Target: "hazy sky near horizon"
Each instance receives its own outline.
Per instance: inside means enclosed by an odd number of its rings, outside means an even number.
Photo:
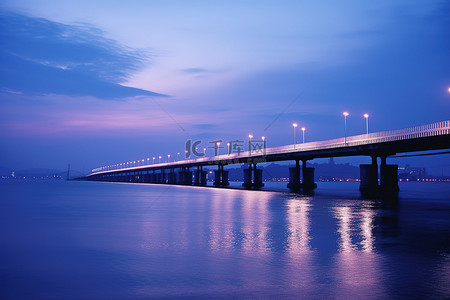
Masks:
[[[4,0],[0,5],[0,137],[2,141],[0,166],[15,169],[50,167],[64,169],[70,162],[75,169],[87,171],[100,165],[183,152],[186,139],[202,139],[206,148],[208,141],[246,139],[247,135],[266,136],[269,147],[292,143],[292,121],[305,127],[307,140],[321,140],[340,137],[344,134],[342,111],[349,111],[348,126],[349,135],[365,133],[364,113],[370,114],[370,131],[395,129],[450,119],[450,3],[446,1],[276,1],[119,1],[46,1]],[[450,155],[442,155],[439,163],[449,169]],[[423,159],[424,163],[436,161],[435,157]]]

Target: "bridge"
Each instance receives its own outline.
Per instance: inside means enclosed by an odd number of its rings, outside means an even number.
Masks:
[[[435,123],[396,130],[365,134],[335,139],[259,149],[260,151],[249,151],[170,162],[128,167],[119,166],[95,169],[84,179],[97,181],[128,182],[193,185],[205,186],[207,184],[205,166],[217,166],[214,175],[214,186],[223,187],[229,185],[228,176],[228,171],[224,170],[224,165],[239,164],[248,164],[248,168],[244,169],[243,179],[243,186],[250,188],[256,188],[264,186],[262,179],[263,170],[256,167],[258,163],[281,161],[295,161],[295,167],[290,167],[288,188],[295,190],[310,190],[316,187],[314,180],[314,169],[306,165],[306,161],[318,158],[353,156],[370,156],[373,163],[360,165],[360,191],[370,193],[381,191],[388,194],[396,193],[398,189],[398,165],[387,164],[387,157],[401,153],[450,149],[450,120]],[[380,164],[378,167],[378,158],[380,158]],[[192,173],[191,167],[195,169]]]

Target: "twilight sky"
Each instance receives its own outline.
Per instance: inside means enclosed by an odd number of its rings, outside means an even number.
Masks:
[[[292,122],[306,127],[306,141],[321,140],[342,137],[344,133],[343,111],[348,111],[348,135],[360,134],[365,132],[364,112],[370,114],[370,131],[397,129],[450,119],[450,2],[434,0],[326,1],[81,1],[3,0],[0,6],[0,166],[14,169],[43,168],[65,169],[70,162],[74,169],[86,172],[101,165],[183,152],[186,139],[201,139],[205,148],[211,140],[244,140],[251,132],[255,137],[266,136],[269,146],[292,144]],[[422,164],[437,173],[450,173],[450,155],[435,157],[395,159],[394,163]]]

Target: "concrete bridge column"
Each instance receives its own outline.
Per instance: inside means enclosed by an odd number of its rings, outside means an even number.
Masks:
[[[303,177],[302,186],[303,190],[311,190],[316,188],[318,186],[317,185],[314,181],[314,168],[308,167],[306,167],[306,160],[302,160],[302,179]]]
[[[149,171],[148,178],[148,182],[150,183],[154,183],[155,181],[155,172],[153,169],[151,174]]]
[[[214,183],[212,183],[216,186],[228,186],[229,184],[228,175],[228,171],[226,171],[223,169],[223,165],[219,164],[218,166],[218,170],[215,171],[215,176]]]
[[[256,164],[254,164],[253,171],[253,186],[256,187],[262,187],[264,186],[262,174],[263,174],[263,170],[262,169],[258,169],[256,168]]]
[[[188,185],[192,185],[192,181],[193,177],[192,175],[192,171],[190,171],[189,167],[187,167],[184,174],[184,183],[182,184]]]
[[[397,193],[398,193],[399,189],[398,182],[398,165],[387,165],[386,162],[386,156],[382,156],[381,158],[380,171],[380,189],[383,194],[388,195],[393,195]]]
[[[372,194],[377,192],[378,190],[378,173],[377,158],[376,156],[372,156],[372,164],[361,164],[360,167],[360,185],[359,190],[363,193],[368,193]]]
[[[193,172],[189,171],[189,167],[183,167],[179,173],[178,174],[178,184],[187,185],[192,185],[192,173]]]
[[[183,176],[184,167],[182,167],[178,172],[177,180],[177,184],[183,184],[183,178],[184,174]]]
[[[192,184],[196,185],[199,185],[200,179],[200,166],[197,166],[197,170],[194,171],[194,183]]]
[[[242,186],[247,187],[247,188],[251,187],[253,182],[252,181],[252,165],[250,162],[249,165],[248,169],[244,169],[243,171],[244,175],[244,180]]]
[[[175,184],[176,182],[176,173],[174,173],[174,169],[172,168],[167,175],[167,183],[171,184]]]
[[[146,183],[150,183],[151,181],[151,175],[150,170],[147,170],[146,180],[145,181]]]
[[[197,170],[195,172],[195,176],[194,185],[202,185],[202,186],[206,185],[206,171],[203,171],[202,166],[197,166]]]
[[[294,190],[298,190],[301,188],[300,175],[300,169],[299,160],[296,160],[296,166],[294,167],[290,167],[289,170],[289,182],[287,186],[289,188]]]
[[[161,169],[161,183],[165,183],[163,184],[167,183],[167,174],[165,173],[165,169]]]
[[[202,170],[201,169],[200,174],[199,178],[200,178],[199,184],[203,186],[207,185],[207,172]]]
[[[162,183],[163,181],[163,170],[159,170],[161,171],[159,173],[155,173],[155,183]]]

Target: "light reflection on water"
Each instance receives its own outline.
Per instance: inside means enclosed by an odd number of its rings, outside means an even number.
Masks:
[[[76,299],[173,297],[266,298],[384,298],[429,297],[445,298],[450,296],[450,200],[441,197],[450,188],[443,186],[424,197],[403,198],[397,204],[360,199],[344,185],[330,185],[310,196],[276,192],[152,185],[75,182],[37,182],[11,183],[1,182],[0,221],[0,297],[12,298],[67,298],[67,294]],[[407,195],[421,194],[407,191]]]

